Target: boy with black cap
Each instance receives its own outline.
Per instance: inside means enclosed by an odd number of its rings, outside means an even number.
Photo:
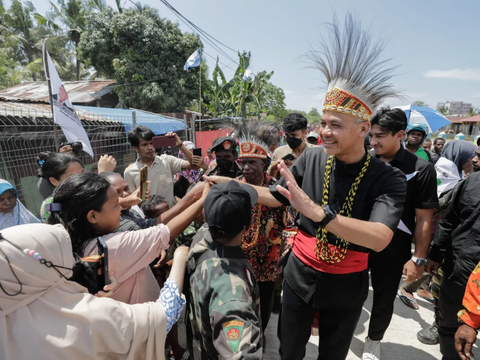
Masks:
[[[212,146],[211,151],[215,152],[215,159],[210,163],[209,167],[211,170],[207,171],[206,175],[212,176],[213,175],[224,176],[232,178],[235,178],[243,174],[236,161],[238,157],[237,146],[236,140],[228,136],[224,136],[214,140]]]
[[[251,211],[257,200],[257,193],[253,188],[233,181],[213,186],[204,203],[205,223],[194,238],[188,258],[188,271],[190,278],[190,321],[192,325],[191,345],[194,360],[209,360],[233,358],[262,359],[262,338],[259,291],[253,271],[241,248],[243,235],[250,226],[251,218]]]

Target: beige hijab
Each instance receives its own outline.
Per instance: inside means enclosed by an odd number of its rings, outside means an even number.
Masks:
[[[0,359],[60,359],[116,359],[137,360],[164,359],[164,346],[166,334],[166,322],[164,309],[160,303],[149,303],[130,305],[106,298],[97,298],[89,294],[85,288],[62,277],[59,271],[67,278],[71,276],[71,270],[67,269],[48,267],[21,250],[32,249],[54,265],[70,268],[74,265],[71,242],[68,234],[61,225],[30,224],[13,227],[0,232],[4,240],[0,240]]]

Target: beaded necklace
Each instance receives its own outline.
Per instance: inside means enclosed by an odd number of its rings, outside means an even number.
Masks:
[[[327,238],[328,231],[324,227],[320,227],[317,232],[316,238],[317,240],[315,250],[317,258],[331,264],[340,262],[345,258],[349,244],[349,242],[343,239],[336,237],[335,247],[330,247]],[[353,205],[358,188],[370,164],[371,156],[367,152],[367,157],[361,171],[353,183],[346,198],[339,215],[347,217],[351,217]],[[334,156],[330,156],[326,165],[324,177],[324,185],[322,202],[322,206],[327,205],[329,200],[330,177],[333,166]]]

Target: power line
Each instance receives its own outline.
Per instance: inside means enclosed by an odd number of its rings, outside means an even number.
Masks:
[[[189,20],[184,16],[170,4],[169,4],[167,0],[160,0],[162,3],[175,13],[180,20],[195,33],[197,33],[205,42],[211,46],[223,56],[230,60],[238,65],[236,61],[224,51],[216,45],[213,41],[217,42],[233,52],[237,53],[237,51],[229,47],[218,40],[206,32]]]
[[[199,27],[189,20],[184,16],[170,4],[169,4],[167,0],[159,0],[163,3],[173,11],[183,18],[184,19],[193,26],[199,31],[225,47],[226,48],[232,51],[236,54],[238,50],[233,49],[209,34]]]
[[[202,51],[202,54],[204,54],[215,60],[217,60],[216,58],[209,54],[204,51]],[[223,65],[233,71],[236,71],[236,69],[233,69],[229,66],[220,61],[218,62]],[[232,64],[231,62],[230,66]]]

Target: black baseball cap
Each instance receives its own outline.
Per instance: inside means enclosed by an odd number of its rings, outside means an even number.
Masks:
[[[225,183],[214,185],[207,196],[204,203],[205,221],[208,223],[209,227],[221,232],[228,236],[234,236],[241,232],[245,225],[251,221],[251,211],[257,202],[258,196],[257,191],[252,187],[246,184],[242,184],[232,180]]]
[[[214,140],[211,148],[211,151],[236,151],[237,145],[236,140],[231,137],[227,136],[222,136],[224,137],[217,138]]]

